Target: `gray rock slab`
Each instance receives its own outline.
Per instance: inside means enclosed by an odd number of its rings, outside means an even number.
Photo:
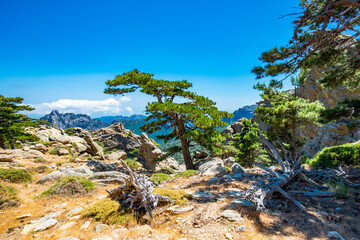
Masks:
[[[226,218],[231,221],[236,222],[240,222],[244,221],[244,220],[241,215],[237,212],[233,210],[226,210],[220,215],[225,218]]]

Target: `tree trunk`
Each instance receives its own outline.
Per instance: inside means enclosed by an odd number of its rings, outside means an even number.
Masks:
[[[194,169],[193,163],[191,157],[190,150],[189,152],[189,147],[190,147],[188,142],[185,140],[181,140],[181,144],[183,156],[186,167],[187,170]]]
[[[4,138],[1,136],[0,137],[0,148],[7,149]]]
[[[295,160],[296,150],[296,144],[295,140],[296,134],[296,119],[294,119],[292,123],[292,131],[291,138],[292,136],[291,145],[291,156],[292,160]]]

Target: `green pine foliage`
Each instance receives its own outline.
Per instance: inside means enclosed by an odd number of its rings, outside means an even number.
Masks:
[[[360,62],[358,55],[360,48],[360,41],[358,32],[360,27],[359,17],[360,7],[358,3],[347,1],[321,0],[301,0],[296,14],[297,18],[292,22],[295,27],[293,37],[286,46],[276,47],[262,54],[260,59],[264,64],[253,69],[252,72],[256,74],[257,78],[281,76],[283,78],[295,75],[301,70],[301,77],[304,79],[308,74],[310,69],[316,69],[317,75],[322,77],[318,80],[325,88],[332,88],[345,85],[352,89],[359,88],[360,80]]]
[[[346,119],[356,119],[360,118],[360,99],[347,99],[338,103],[337,103],[336,107],[331,109],[326,109],[322,111],[321,110],[320,118],[320,122],[323,123],[327,123],[331,122],[336,121],[343,118]]]
[[[300,138],[297,134],[296,129],[303,128],[310,123],[319,123],[320,113],[324,108],[319,101],[311,102],[307,99],[301,98],[293,94],[287,92],[281,91],[281,84],[272,80],[269,85],[261,84],[258,83],[255,88],[262,91],[261,97],[265,100],[265,104],[258,106],[255,113],[260,120],[269,125],[270,129],[267,133],[269,140],[280,142],[281,145],[291,151],[293,158],[297,149],[303,146],[305,139]]]
[[[335,168],[339,166],[349,166],[360,165],[360,143],[355,144],[346,144],[338,146],[328,147],[323,149],[315,155],[312,159],[308,159],[306,163],[313,167],[318,168]]]
[[[258,123],[252,123],[251,120],[244,118],[241,122],[243,126],[240,133],[233,134],[234,139],[231,144],[239,151],[235,158],[241,165],[248,167],[253,167],[255,162],[260,163],[264,165],[269,165],[270,160],[266,152],[262,147],[261,140],[258,133],[259,132]]]
[[[231,118],[233,115],[223,111],[219,111],[215,105],[216,103],[205,97],[197,95],[188,90],[193,85],[186,80],[178,81],[158,80],[153,78],[153,74],[141,72],[135,68],[134,70],[118,75],[112,80],[105,82],[108,87],[104,93],[117,95],[134,92],[139,89],[141,92],[154,97],[156,101],[148,103],[146,107],[146,112],[148,116],[145,120],[147,123],[140,128],[150,134],[165,128],[171,131],[163,135],[158,135],[157,138],[164,140],[165,143],[173,139],[179,139],[181,143],[181,148],[187,169],[193,169],[191,155],[189,150],[191,142],[196,142],[206,149],[210,151],[218,154],[223,152],[224,146],[222,143],[225,139],[217,128],[227,124],[221,120],[224,118]]]
[[[40,122],[38,120],[32,119],[23,114],[18,112],[27,111],[31,111],[35,109],[27,105],[22,104],[23,99],[19,97],[5,97],[2,95],[0,95],[0,148],[6,149],[8,146],[14,149],[16,141],[27,141],[25,140],[33,141],[37,141],[40,139],[35,136],[24,131],[25,127],[37,126]]]

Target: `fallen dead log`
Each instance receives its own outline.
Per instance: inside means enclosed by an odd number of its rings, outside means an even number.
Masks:
[[[119,159],[119,160],[129,175],[129,178],[124,179],[123,185],[111,190],[106,190],[109,194],[109,198],[119,202],[123,208],[132,209],[136,214],[144,216],[147,212],[152,220],[153,219],[152,212],[158,205],[162,205],[167,204],[172,202],[170,198],[159,194],[152,194],[154,185],[152,181],[147,177],[141,174],[137,174],[132,171],[123,160]]]

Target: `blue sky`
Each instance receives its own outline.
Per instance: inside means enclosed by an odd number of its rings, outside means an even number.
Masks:
[[[145,72],[155,73],[155,78],[173,80],[186,79],[193,84],[193,91],[216,101],[220,109],[232,112],[242,106],[252,104],[259,100],[259,92],[251,88],[256,82],[255,78],[250,72],[253,67],[260,64],[259,57],[261,53],[275,46],[283,45],[291,38],[293,17],[280,18],[280,16],[296,11],[297,1],[282,0],[276,1],[261,0],[257,1],[226,0],[222,1],[202,0],[163,1],[81,0],[74,1],[2,0],[0,10],[0,94],[7,96],[19,96],[24,98],[24,103],[37,107],[32,116],[40,116],[56,107],[63,112],[87,113],[95,117],[105,115],[128,115],[134,113],[143,113],[146,103],[152,99],[139,93],[118,97],[103,94],[106,80],[111,79],[116,75],[137,68]]]

